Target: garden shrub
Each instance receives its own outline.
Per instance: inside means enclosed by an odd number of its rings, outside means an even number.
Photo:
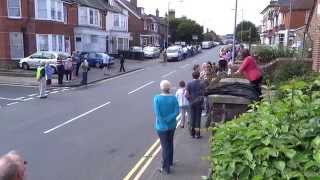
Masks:
[[[283,92],[284,96],[282,99],[270,98],[254,106],[253,110],[244,114],[237,119],[220,125],[213,130],[214,135],[211,140],[211,151],[210,160],[212,164],[212,179],[217,180],[241,180],[252,179],[256,180],[275,179],[320,179],[320,91],[318,91],[320,86],[320,78],[318,77],[310,82],[300,81],[301,80],[292,81],[280,87],[279,91]]]
[[[264,64],[268,63],[278,58],[294,57],[296,55],[295,50],[289,48],[281,47],[274,47],[264,46],[260,46],[254,49],[253,48],[253,53],[257,58],[258,62]]]

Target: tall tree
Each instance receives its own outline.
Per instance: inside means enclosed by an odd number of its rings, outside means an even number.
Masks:
[[[181,17],[183,18],[179,18],[170,20],[170,33],[171,37],[170,38],[170,42],[183,41],[189,43],[193,42],[193,38],[192,40],[193,35],[199,36],[198,37],[198,39],[202,41],[203,27],[201,26],[196,22],[186,17]]]
[[[252,22],[248,21],[243,21],[237,25],[236,30],[236,36],[239,41],[244,42],[258,42],[260,39],[259,33],[257,27]]]

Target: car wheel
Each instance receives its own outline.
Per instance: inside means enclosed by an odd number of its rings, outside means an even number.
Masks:
[[[96,68],[101,68],[102,66],[102,64],[100,63],[96,63]]]
[[[27,63],[23,63],[22,65],[22,69],[27,70],[29,70],[29,65]]]

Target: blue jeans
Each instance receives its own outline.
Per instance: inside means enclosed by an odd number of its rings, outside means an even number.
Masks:
[[[162,167],[165,172],[170,173],[170,166],[174,165],[173,164],[173,160],[174,146],[173,141],[174,137],[175,129],[171,129],[173,130],[162,131],[158,131],[158,137],[159,135],[162,150],[162,154],[163,162]]]

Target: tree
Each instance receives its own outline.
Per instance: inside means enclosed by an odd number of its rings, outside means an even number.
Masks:
[[[221,42],[221,40],[217,34],[213,31],[207,31],[207,32],[203,34],[203,40],[206,41],[212,41]]]
[[[256,26],[252,22],[248,21],[243,21],[237,25],[236,30],[236,36],[239,41],[242,42],[248,43],[249,42],[256,42],[260,40],[260,38],[258,30]]]
[[[198,36],[198,40],[202,40],[203,28],[202,26],[201,26],[196,22],[186,17],[181,17],[183,18],[179,18],[170,20],[170,36],[171,34],[170,40],[171,42],[182,41],[189,43],[193,42],[192,36],[194,35]]]

